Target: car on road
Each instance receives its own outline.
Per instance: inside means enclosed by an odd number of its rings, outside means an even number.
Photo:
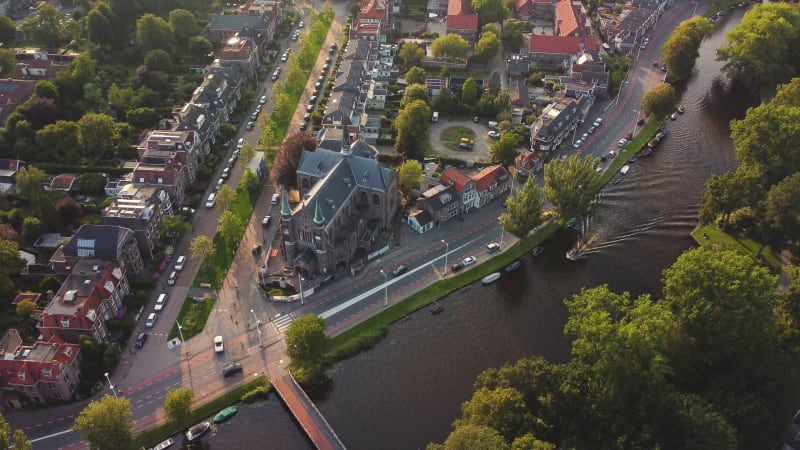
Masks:
[[[262,247],[261,244],[254,244],[252,249],[252,253],[257,256],[258,255],[260,255],[262,251]]]
[[[229,377],[241,372],[242,372],[242,367],[240,363],[235,363],[235,362],[227,365],[223,367],[222,372],[224,377]]]
[[[145,327],[148,328],[152,328],[154,325],[157,319],[157,314],[155,313],[150,313],[147,318],[145,323]]]
[[[407,267],[404,265],[399,265],[401,266],[397,266],[392,272],[392,275],[396,277],[406,272],[407,271]]]
[[[263,109],[263,105],[260,104],[256,106],[255,112],[260,114]]]
[[[273,205],[277,205],[280,198],[280,196],[278,193],[274,193],[271,198],[271,204]]]
[[[325,64],[320,72],[322,76],[328,75],[327,74],[328,66],[329,65]]]
[[[329,54],[331,55],[335,52],[337,47],[336,43],[332,43],[329,48]]]
[[[310,113],[305,113],[303,119],[306,123],[307,122],[310,120]]]
[[[141,349],[144,345],[148,337],[148,333],[142,332],[137,337],[134,344],[134,348]]]
[[[308,123],[304,122],[302,123],[301,123],[299,127],[300,131],[305,131],[308,127]]]
[[[224,347],[223,340],[222,336],[218,336],[220,335],[214,337],[213,342],[214,346],[214,350],[216,353],[220,353],[224,352]]]
[[[491,130],[487,133],[489,137],[494,139],[498,139],[500,138],[500,134],[498,131],[494,130]]]
[[[476,257],[472,256],[471,256],[464,258],[461,263],[465,267],[475,263],[476,261]]]
[[[297,41],[299,37],[299,32],[296,31],[292,36],[292,41]]]
[[[239,149],[240,149],[244,146],[245,142],[244,138],[240,138],[237,142],[236,148]]]
[[[315,104],[309,104],[308,106],[307,104],[306,112],[310,113],[313,112],[315,106],[313,105]]]
[[[304,26],[304,21],[300,21],[298,25],[299,28],[303,28]]]
[[[587,131],[588,134],[592,134],[596,131],[597,127],[593,126],[591,126]]]
[[[172,271],[169,276],[167,280],[167,284],[171,286],[174,285],[175,285],[177,278],[177,271]]]
[[[267,215],[262,220],[262,227],[267,228],[270,224],[271,220],[271,216]]]
[[[179,211],[180,213],[189,217],[191,217],[195,214],[196,210],[194,208],[188,207],[181,207]]]
[[[223,179],[227,179],[230,175],[230,169],[229,167],[225,167],[222,172],[221,176]]]
[[[463,265],[461,263],[457,262],[451,265],[451,269],[453,272],[457,272],[461,270],[463,267]]]
[[[181,271],[185,267],[186,257],[182,255],[176,259],[176,262],[174,268],[177,271]]]
[[[154,309],[157,313],[158,312],[162,311],[166,303],[167,299],[167,293],[163,293],[158,296],[158,297],[155,304]]]
[[[662,64],[660,68],[661,71],[663,72],[667,72],[668,70],[668,69],[666,64]]]
[[[583,142],[581,139],[578,139],[574,142],[573,146],[576,150],[577,149],[580,147]]]
[[[618,147],[624,147],[628,143],[627,139],[623,138],[618,141]]]
[[[252,130],[254,127],[255,122],[253,121],[249,121],[246,125],[246,130]]]
[[[603,119],[602,118],[598,118],[594,121],[593,125],[596,127],[600,127],[600,126],[602,123]]]
[[[319,98],[315,95],[312,95],[309,101],[310,104],[315,104],[318,99]]]
[[[278,80],[280,73],[280,68],[277,68],[273,73],[271,77],[271,80],[274,81]]]
[[[282,62],[286,62],[288,59],[288,53],[284,53],[283,55],[282,53],[281,60]]]
[[[251,114],[250,119],[251,121],[255,121],[258,119],[259,111],[257,110]]]
[[[500,245],[497,243],[492,242],[486,246],[486,249],[487,253],[493,253],[501,249]]]
[[[584,133],[583,135],[582,133],[581,140],[585,142],[588,138],[589,137],[588,133]]]
[[[266,95],[262,95],[259,100],[259,104],[264,105],[267,101],[267,97]]]
[[[205,207],[210,209],[214,207],[215,206],[216,198],[216,194],[214,193],[210,193],[205,203]]]
[[[326,57],[325,62],[325,64],[330,64],[332,61],[330,57]]]

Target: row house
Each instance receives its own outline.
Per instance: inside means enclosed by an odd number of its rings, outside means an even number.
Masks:
[[[371,114],[365,111],[361,114],[359,126],[359,134],[361,138],[368,143],[375,144],[380,137],[381,123],[381,116],[376,114]]]
[[[589,100],[583,96],[575,98],[565,97],[547,106],[530,128],[531,134],[532,152],[549,152],[557,150],[562,143],[584,118],[588,108]]]
[[[126,179],[137,186],[158,188],[164,190],[169,196],[174,208],[180,207],[184,199],[190,174],[187,166],[183,165],[174,152],[168,152],[157,150],[149,150],[141,162],[137,163],[132,173],[126,175]]]
[[[46,341],[38,341],[31,345],[24,345],[17,329],[9,329],[0,342],[0,388],[4,406],[12,408],[22,408],[25,403],[42,404],[52,400],[64,401],[73,399],[78,389],[81,380],[80,367],[80,345],[76,343],[67,343],[56,336],[52,336]]]
[[[259,54],[257,46],[252,38],[243,38],[236,35],[227,41],[215,54],[215,64],[224,67],[235,67],[247,78],[252,80],[256,79],[257,71],[261,64],[261,58]]]
[[[644,39],[647,34],[655,25],[667,5],[667,0],[636,0],[627,5],[619,12],[604,6],[599,7],[596,13],[599,33],[613,48],[625,52],[631,52]]]
[[[369,82],[369,86],[366,97],[365,106],[365,110],[375,110],[379,111],[384,110],[388,93],[388,85],[383,82],[372,79]]]
[[[240,7],[240,15],[261,16],[269,20],[272,16],[276,21],[279,25],[285,18],[286,2],[277,0],[251,0]],[[270,35],[270,39],[274,39],[274,33]]]
[[[587,52],[599,52],[600,45],[594,37],[562,36],[554,36],[530,34],[528,41],[528,61],[539,66],[561,66],[565,69],[569,68],[572,62]]]
[[[553,18],[553,13],[555,0],[516,0],[514,10],[516,15],[520,20],[529,21],[534,19],[545,20]]]
[[[570,75],[558,77],[558,82],[563,85],[567,96],[574,97],[585,95],[594,97],[608,95],[609,75],[606,71],[605,65],[599,57],[585,55],[570,66]]]
[[[470,0],[449,0],[446,21],[446,34],[457,34],[463,38],[473,46],[477,40],[479,25],[479,20],[478,15],[473,12]]]
[[[139,246],[133,231],[127,228],[109,225],[83,224],[65,245],[59,246],[51,257],[49,263],[55,274],[64,275],[71,273],[73,268],[84,258],[115,261],[119,263],[123,273],[141,273],[144,267]]]
[[[353,60],[345,59],[336,73],[333,82],[333,87],[322,122],[323,127],[331,127],[342,128],[348,134],[358,134],[357,121],[352,120],[363,107],[363,103],[366,99],[367,91],[365,64],[363,60]]]
[[[493,165],[485,168],[475,173],[462,172],[452,166],[447,168],[442,174],[441,179],[442,184],[452,186],[461,197],[462,207],[463,212],[467,212],[473,208],[480,208],[499,196],[508,189],[511,178],[507,170],[501,165]]]
[[[85,335],[97,342],[106,342],[109,338],[109,331],[105,322],[110,319],[119,318],[121,311],[124,315],[123,300],[130,292],[130,287],[126,276],[120,264],[114,261],[84,258],[74,266],[71,273],[65,280],[44,309],[41,319],[37,326],[41,335],[46,339],[56,336],[66,342],[79,343],[81,335]]]
[[[421,193],[421,197],[416,200],[415,206],[409,211],[405,221],[410,227],[419,233],[422,234],[430,230],[459,215],[462,209],[462,202],[461,197],[454,185],[448,185],[438,184]]]
[[[112,199],[111,204],[102,210],[102,224],[124,227],[133,231],[139,245],[141,253],[147,257],[152,258],[154,250],[159,242],[163,218],[173,215],[170,197],[165,191],[154,187],[138,186],[134,184],[129,184],[122,187],[116,197]]]
[[[350,39],[362,39],[374,41],[381,41],[385,40],[385,32],[389,25],[391,8],[387,4],[387,0],[361,0],[359,10],[356,14],[350,29]]]
[[[528,151],[526,150],[515,158],[515,166],[519,175],[526,177],[532,174],[538,173],[543,168],[544,162],[544,156],[539,152]]]
[[[247,38],[251,38],[256,45],[260,56],[264,57],[268,44],[273,40],[277,20],[271,15],[260,16],[252,15],[229,15],[213,14],[205,30],[206,36],[212,43],[219,45],[225,45],[232,37]]]

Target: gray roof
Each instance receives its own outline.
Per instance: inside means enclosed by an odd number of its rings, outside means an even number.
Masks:
[[[65,255],[71,257],[90,257],[102,259],[107,259],[118,260],[117,250],[119,241],[134,237],[131,230],[123,227],[108,225],[102,225],[84,224],[78,230],[63,250]]]
[[[216,30],[225,30],[237,32],[247,27],[248,28],[262,30],[266,30],[267,26],[266,21],[259,16],[241,15],[213,15],[207,29]]]
[[[352,61],[344,60],[336,74],[334,82],[333,91],[348,91],[356,93],[360,92],[360,89],[364,72],[364,63],[360,61]]]
[[[351,39],[348,43],[343,56],[343,60],[355,60],[366,61],[369,56],[373,41],[365,39]]]
[[[321,148],[335,152],[338,152],[342,150],[344,137],[344,132],[342,128],[332,128],[324,127],[319,130],[317,137],[319,149]]]
[[[367,143],[361,139],[357,139],[350,147],[350,149],[353,155],[369,159],[377,159],[378,150],[373,146]]]
[[[323,124],[330,124],[338,121],[347,122],[343,125],[349,125],[352,123],[351,116],[355,109],[356,103],[357,105],[358,94],[350,92],[339,91],[331,94],[323,119]]]
[[[514,79],[510,84],[509,88],[509,92],[511,100],[511,103],[520,106],[529,104],[528,92],[528,88],[526,83],[524,79]]]
[[[441,187],[437,186],[427,191],[422,194],[430,210],[435,211],[439,211],[454,203],[461,203],[461,197],[453,185],[440,185]]]

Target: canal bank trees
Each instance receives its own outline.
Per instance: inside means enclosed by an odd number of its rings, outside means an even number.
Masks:
[[[671,84],[663,83],[645,93],[642,99],[641,107],[645,113],[656,121],[661,121],[665,119],[675,112],[678,100],[677,94]]]
[[[664,62],[668,68],[670,77],[675,80],[681,81],[689,78],[699,55],[699,49],[703,40],[711,36],[714,30],[713,26],[704,16],[694,16],[693,18],[683,21],[670,36],[662,48],[662,52],[664,56]]]
[[[324,319],[312,314],[303,316],[292,322],[286,333],[286,353],[292,360],[290,367],[293,375],[302,385],[317,379],[321,375],[322,359],[328,343],[328,339],[324,332],[325,324]]]
[[[521,189],[509,196],[507,200],[506,212],[500,216],[500,224],[504,229],[520,239],[524,239],[529,235],[530,231],[542,223],[543,198],[543,194],[537,183],[536,177],[530,176]]]
[[[596,172],[599,162],[599,158],[582,158],[579,154],[575,154],[562,161],[552,161],[545,166],[544,181],[545,179],[544,193],[548,201],[553,205],[555,213],[562,218],[566,219],[591,215],[599,179]]]
[[[106,394],[99,401],[93,401],[83,410],[79,414],[75,421],[74,430],[80,432],[83,439],[89,442],[93,449],[104,450],[116,450],[129,448],[134,438],[131,405],[127,398],[116,398]]]

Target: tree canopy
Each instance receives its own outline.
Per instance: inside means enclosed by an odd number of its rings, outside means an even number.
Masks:
[[[86,408],[81,411],[75,420],[74,430],[80,432],[83,438],[90,443],[93,448],[104,450],[111,450],[125,448],[129,448],[133,440],[133,425],[130,401],[126,398],[116,398],[112,396],[106,395],[99,400],[91,402]]]
[[[193,258],[202,261],[202,264],[207,267],[211,262],[216,251],[216,247],[212,239],[204,235],[198,235],[191,241],[189,249]]]
[[[418,67],[421,63],[425,55],[425,51],[418,44],[411,42],[407,42],[402,44],[399,50],[398,55],[402,63],[402,67],[407,71],[414,67]]]
[[[545,181],[544,193],[548,201],[553,204],[554,210],[561,218],[568,219],[574,217],[590,215],[592,211],[593,201],[597,188],[596,184],[598,180],[596,169],[599,163],[599,158],[582,158],[577,153],[561,161],[552,161],[544,167],[545,171],[544,177]]]
[[[682,22],[672,33],[662,48],[662,53],[664,56],[664,61],[668,68],[670,76],[676,80],[684,80],[689,78],[695,65],[696,60],[699,55],[699,48],[703,40],[708,37],[713,33],[714,28],[704,16],[695,16]]]
[[[292,360],[293,365],[308,367],[315,367],[319,366],[321,358],[327,346],[328,339],[324,331],[325,327],[325,323],[323,319],[313,314],[307,314],[293,321],[286,332],[286,351]]]
[[[514,164],[516,158],[519,154],[517,150],[519,146],[520,137],[514,131],[506,131],[501,133],[500,138],[492,142],[490,152],[492,162],[506,166],[510,166]]]
[[[417,100],[423,101],[427,104],[430,104],[431,100],[428,91],[427,87],[423,84],[411,84],[405,88],[403,96],[400,105],[402,109],[407,105]]]
[[[314,152],[317,147],[317,141],[310,133],[304,132],[298,132],[286,138],[280,146],[270,171],[270,178],[274,183],[288,188],[297,187],[297,182],[296,173],[303,151]]]
[[[398,171],[398,182],[403,192],[407,193],[412,189],[419,187],[423,172],[422,165],[417,160],[409,159],[404,162],[400,167]]]
[[[188,417],[191,412],[194,400],[194,395],[192,390],[188,388],[178,388],[176,389],[170,389],[167,393],[164,403],[164,411],[170,419],[176,422],[181,423],[184,419]]]
[[[508,9],[502,0],[472,0],[471,3],[472,8],[478,15],[482,24],[496,23],[500,22],[501,24],[508,16]]]
[[[663,120],[676,110],[678,98],[676,93],[672,85],[668,83],[662,83],[645,93],[642,99],[641,107],[646,114],[658,121]]]
[[[432,43],[430,49],[432,54],[436,57],[441,57],[450,60],[459,60],[465,57],[470,49],[470,44],[459,35],[455,34],[445,34],[447,35],[436,38]]]
[[[544,202],[544,197],[541,189],[539,188],[536,177],[531,176],[527,179],[522,188],[517,190],[514,194],[509,196],[507,200],[506,212],[500,215],[500,223],[504,229],[514,235],[521,240],[525,239],[530,231],[542,223],[542,213]]]
[[[406,105],[399,113],[393,124],[397,131],[397,138],[395,142],[395,149],[398,153],[403,154],[408,158],[415,159],[419,159],[423,157],[428,144],[428,138],[430,127],[430,121],[432,113],[430,108],[423,100],[416,100]]]

